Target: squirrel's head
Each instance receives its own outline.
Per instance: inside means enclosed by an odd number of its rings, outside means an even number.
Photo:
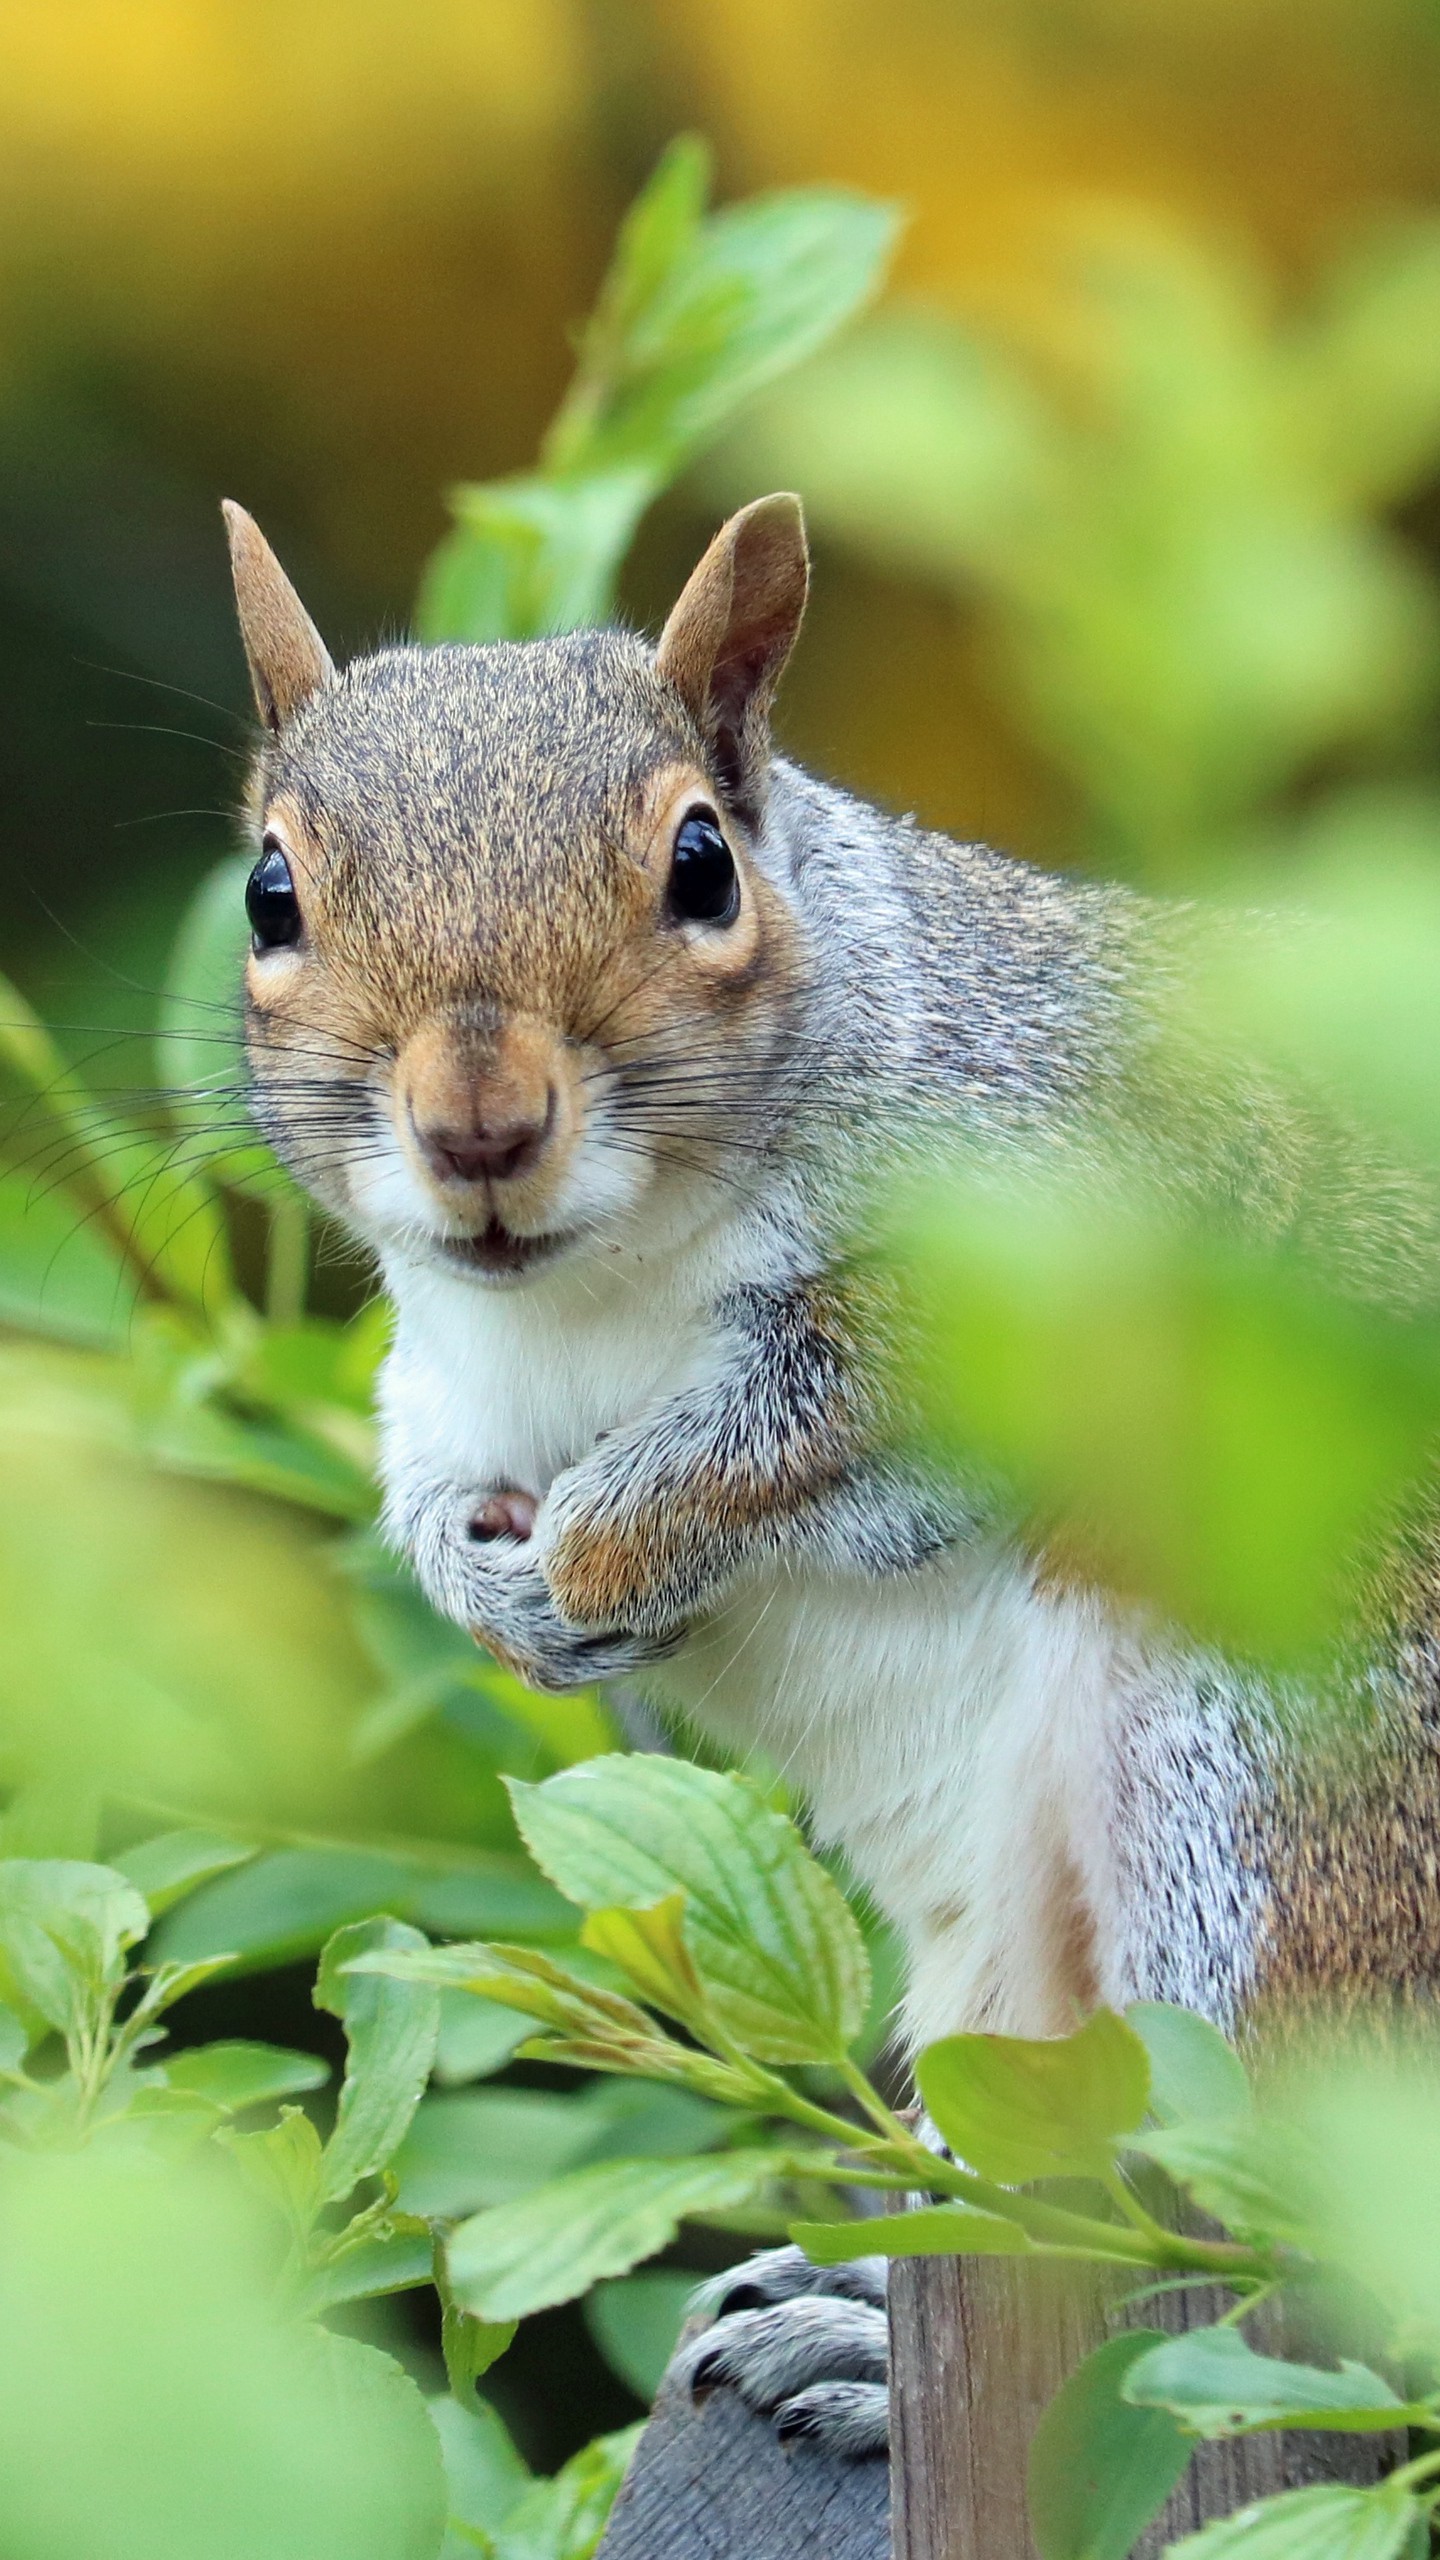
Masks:
[[[246,981],[249,1058],[261,1122],[299,1179],[390,1257],[511,1281],[573,1250],[651,1249],[704,1223],[754,1167],[770,1126],[804,963],[799,925],[765,855],[770,703],[802,617],[809,571],[799,501],[776,495],[728,521],[690,578],[654,650],[629,633],[591,630],[522,644],[387,648],[337,671],[299,598],[249,515],[226,506],[240,622],[265,737],[250,798],[257,853],[246,896],[253,936]]]

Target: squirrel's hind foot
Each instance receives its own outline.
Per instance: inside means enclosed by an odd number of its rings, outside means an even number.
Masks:
[[[874,2457],[888,2452],[888,2336],[883,2259],[854,2260],[833,2268],[816,2267],[795,2247],[761,2252],[709,2289],[717,2317],[679,2352],[676,2369],[696,2395],[718,2386],[734,2387],[749,2408],[772,2418],[782,2439],[803,2440],[849,2458]]]

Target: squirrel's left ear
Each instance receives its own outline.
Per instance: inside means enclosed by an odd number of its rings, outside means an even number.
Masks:
[[[657,653],[657,672],[679,692],[704,735],[726,796],[743,812],[758,812],[768,751],[768,716],[781,675],[800,628],[808,590],[809,565],[802,506],[795,494],[776,494],[752,503],[727,521],[690,577],[665,626]]]
[[[269,544],[248,512],[231,500],[221,502],[228,535],[238,616],[257,708],[265,724],[277,733],[301,706],[334,677],[334,665],[315,626]]]

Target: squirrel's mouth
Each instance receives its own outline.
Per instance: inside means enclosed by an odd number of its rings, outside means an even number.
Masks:
[[[493,1278],[518,1278],[541,1263],[554,1258],[573,1240],[568,1230],[530,1236],[513,1233],[499,1219],[492,1217],[484,1228],[469,1236],[449,1237],[442,1240],[446,1258]]]

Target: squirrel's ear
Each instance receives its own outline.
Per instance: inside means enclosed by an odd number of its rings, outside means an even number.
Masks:
[[[708,742],[723,787],[741,808],[759,798],[768,747],[768,713],[802,620],[808,589],[809,564],[801,502],[794,494],[777,494],[752,503],[727,521],[690,577],[663,630],[657,654],[657,672],[679,692]]]
[[[277,732],[310,697],[334,677],[333,662],[298,595],[252,517],[234,501],[221,502],[229,541],[238,617],[257,708],[264,723]]]

